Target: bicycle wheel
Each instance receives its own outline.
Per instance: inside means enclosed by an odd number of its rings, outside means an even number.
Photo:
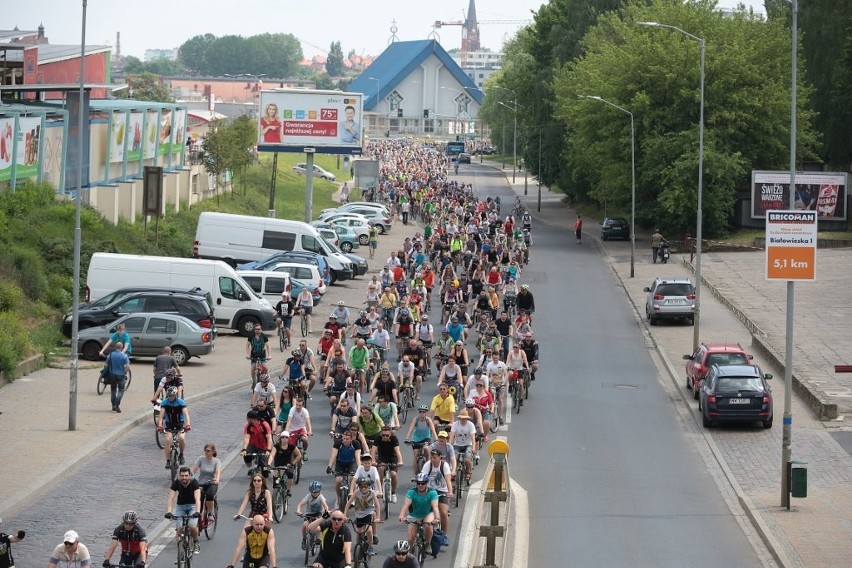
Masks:
[[[362,545],[360,539],[355,545],[352,553],[353,565],[355,568],[359,568],[362,566],[367,566],[364,562],[363,557],[365,552]]]
[[[99,376],[98,381],[96,386],[98,395],[102,395],[106,388],[106,383],[105,383],[103,378]]]
[[[286,488],[283,484],[286,477],[282,477],[279,481],[279,485],[275,488],[272,496],[273,500],[273,515],[276,523],[280,523],[286,513],[286,506],[285,502],[286,496]]]
[[[314,540],[313,533],[309,532],[305,537],[304,548],[304,565],[309,567],[310,563],[311,557],[314,553]]]
[[[255,368],[252,372],[251,377],[251,391],[255,391],[254,390],[259,380],[259,377],[260,373],[256,366]]]
[[[526,373],[524,377],[524,398],[525,400],[529,398],[529,391],[531,383],[531,377],[530,373]]]
[[[217,525],[219,520],[219,514],[218,499],[214,499],[214,504],[213,509],[214,513],[214,519],[211,521],[208,520],[205,529],[205,535],[208,540],[211,540],[215,535],[217,529]]]
[[[190,568],[189,559],[193,552],[189,548],[189,537],[182,537],[178,544],[177,557],[177,568]]]
[[[170,455],[170,481],[174,481],[177,477],[179,466],[179,454],[177,448],[172,448]],[[173,433],[173,437],[178,435],[177,433]]]
[[[417,559],[422,567],[424,563],[426,558],[424,547],[421,542],[419,537],[412,547],[411,552]]]
[[[298,485],[301,476],[302,462],[300,461],[296,464],[295,468],[294,483]]]
[[[400,423],[406,423],[408,415],[409,407],[409,399],[410,401],[409,389],[405,388],[402,395],[402,399],[400,402],[399,417]]]
[[[164,434],[160,432],[157,428],[155,423],[155,440],[159,448],[162,449],[164,448]]]
[[[308,334],[308,322],[306,314],[305,316],[300,317],[300,325],[302,337],[306,337]]]
[[[132,380],[132,370],[128,369],[125,382],[125,391],[129,390]]]
[[[391,496],[391,483],[389,478],[385,478],[383,482],[383,492],[384,496],[383,501],[383,510],[384,514],[383,518],[386,519],[388,518],[390,498]],[[386,475],[390,475],[387,472]]]
[[[278,331],[279,346],[280,352],[284,352],[286,348],[285,341],[286,343],[286,335],[283,330],[282,326]]]
[[[464,482],[464,478],[466,473],[465,467],[462,463],[458,469],[455,481],[455,507],[458,508],[460,503],[460,499]]]
[[[489,426],[489,430],[493,433],[497,432],[499,426],[498,417],[495,408],[495,412],[493,413],[492,414]]]

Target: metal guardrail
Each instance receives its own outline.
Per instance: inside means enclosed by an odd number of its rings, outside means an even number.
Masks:
[[[480,496],[476,504],[475,533],[470,553],[464,564],[467,568],[498,568],[505,565],[509,522],[511,516],[510,483],[508,461],[509,446],[504,439],[499,438],[492,441],[487,447],[490,458],[483,480],[483,487],[480,491]]]

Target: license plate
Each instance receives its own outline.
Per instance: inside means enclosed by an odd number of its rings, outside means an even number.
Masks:
[[[686,303],[685,300],[679,299],[670,299],[666,301],[667,304],[672,305],[682,305]]]
[[[744,398],[731,398],[733,399],[729,399],[728,405],[746,405],[750,404],[751,400],[752,399]]]

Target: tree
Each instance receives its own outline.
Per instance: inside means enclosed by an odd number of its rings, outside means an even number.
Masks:
[[[177,61],[162,57],[144,64],[145,71],[161,76],[171,76],[181,74],[184,69],[183,65]]]
[[[185,67],[195,73],[206,75],[238,74],[243,73],[254,75],[264,74],[270,77],[290,77],[298,72],[298,65],[303,56],[300,43],[292,34],[272,34],[266,33],[245,38],[241,36],[232,35],[217,37],[211,34],[195,36],[183,44],[179,49],[179,58]]]
[[[334,77],[341,77],[344,73],[344,67],[343,63],[344,57],[340,41],[331,43],[329,51],[327,55],[325,69],[329,76]]]
[[[314,78],[315,84],[316,89],[326,90],[330,90],[334,88],[334,84],[333,82],[327,73],[317,73]]]
[[[604,203],[623,211],[630,210],[630,144],[629,119],[619,111],[578,95],[597,95],[634,113],[636,130],[637,218],[674,234],[694,231],[697,196],[699,91],[699,43],[673,30],[635,26],[635,21],[655,21],[677,26],[706,40],[705,133],[703,195],[704,229],[708,236],[725,234],[733,209],[735,190],[747,186],[751,169],[783,169],[788,158],[790,38],[779,21],[769,22],[742,12],[729,19],[716,12],[713,0],[696,0],[687,4],[654,0],[647,6],[632,5],[620,12],[603,15],[583,39],[584,54],[555,74],[556,115],[568,125],[565,158],[575,183],[573,195],[576,200]],[[799,87],[798,154],[804,159],[812,155],[817,139],[812,125],[813,113],[807,109],[810,91],[803,81]]]
[[[179,61],[190,71],[198,74],[202,74],[206,72],[207,66],[206,55],[207,51],[216,39],[214,35],[208,33],[203,35],[197,35],[191,38],[182,44],[179,49]]]
[[[116,92],[116,97],[120,98],[144,101],[160,102],[169,103],[174,101],[168,88],[163,84],[158,76],[148,72],[144,72],[139,74],[129,74],[125,76],[125,80],[128,85],[128,89],[124,89]]]
[[[256,140],[257,131],[255,123],[247,117],[243,116],[229,122],[222,120],[216,120],[210,123],[208,131],[203,138],[199,158],[206,170],[216,178],[216,192],[218,193],[220,183],[226,172],[242,171],[253,162],[253,146]]]

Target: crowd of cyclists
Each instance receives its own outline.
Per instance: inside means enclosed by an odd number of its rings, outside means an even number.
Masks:
[[[460,486],[468,486],[482,446],[506,419],[508,394],[519,412],[538,370],[539,351],[532,327],[536,301],[523,276],[532,246],[532,218],[517,201],[507,213],[499,197],[478,196],[472,186],[450,176],[450,159],[428,146],[402,141],[379,141],[367,146],[366,153],[381,159],[378,185],[365,197],[385,204],[396,217],[405,212],[414,235],[408,234],[365,287],[363,305],[351,308],[339,301],[318,334],[301,338],[279,370],[268,367],[269,341],[259,328],[248,339],[245,351],[255,375],[243,430],[242,454],[249,471],[249,486],[233,519],[245,519],[230,565],[273,568],[276,564],[272,489],[282,487],[291,495],[295,470],[307,461],[315,421],[330,419],[326,473],[335,479],[324,496],[322,479],[309,480],[308,493],[299,499],[295,513],[302,518],[302,550],[310,549],[309,532],[317,535],[318,554],[309,565],[319,568],[352,566],[355,542],[366,542],[368,555],[376,555],[383,512],[398,504],[397,520],[407,524],[407,538],[396,542],[383,567],[420,566],[412,548],[421,529],[426,553],[436,556],[442,546],[449,546],[449,503]],[[155,360],[155,403],[159,409],[158,429],[166,435],[167,469],[172,436],[178,436],[179,474],[171,483],[165,516],[176,520],[176,541],[186,525],[198,554],[199,520],[204,527],[216,521],[214,505],[222,467],[212,443],[205,443],[203,457],[184,465],[185,434],[191,430],[190,413],[183,396],[183,380],[176,361],[166,352]],[[116,551],[122,566],[145,566],[148,543],[133,511],[126,512],[102,563],[108,568]],[[286,294],[276,308],[279,324],[289,329],[295,306]],[[317,458],[322,442],[315,438],[310,455]],[[413,479],[402,472],[409,458]],[[390,492],[382,481],[389,470]],[[325,318],[314,312],[315,322]]]

